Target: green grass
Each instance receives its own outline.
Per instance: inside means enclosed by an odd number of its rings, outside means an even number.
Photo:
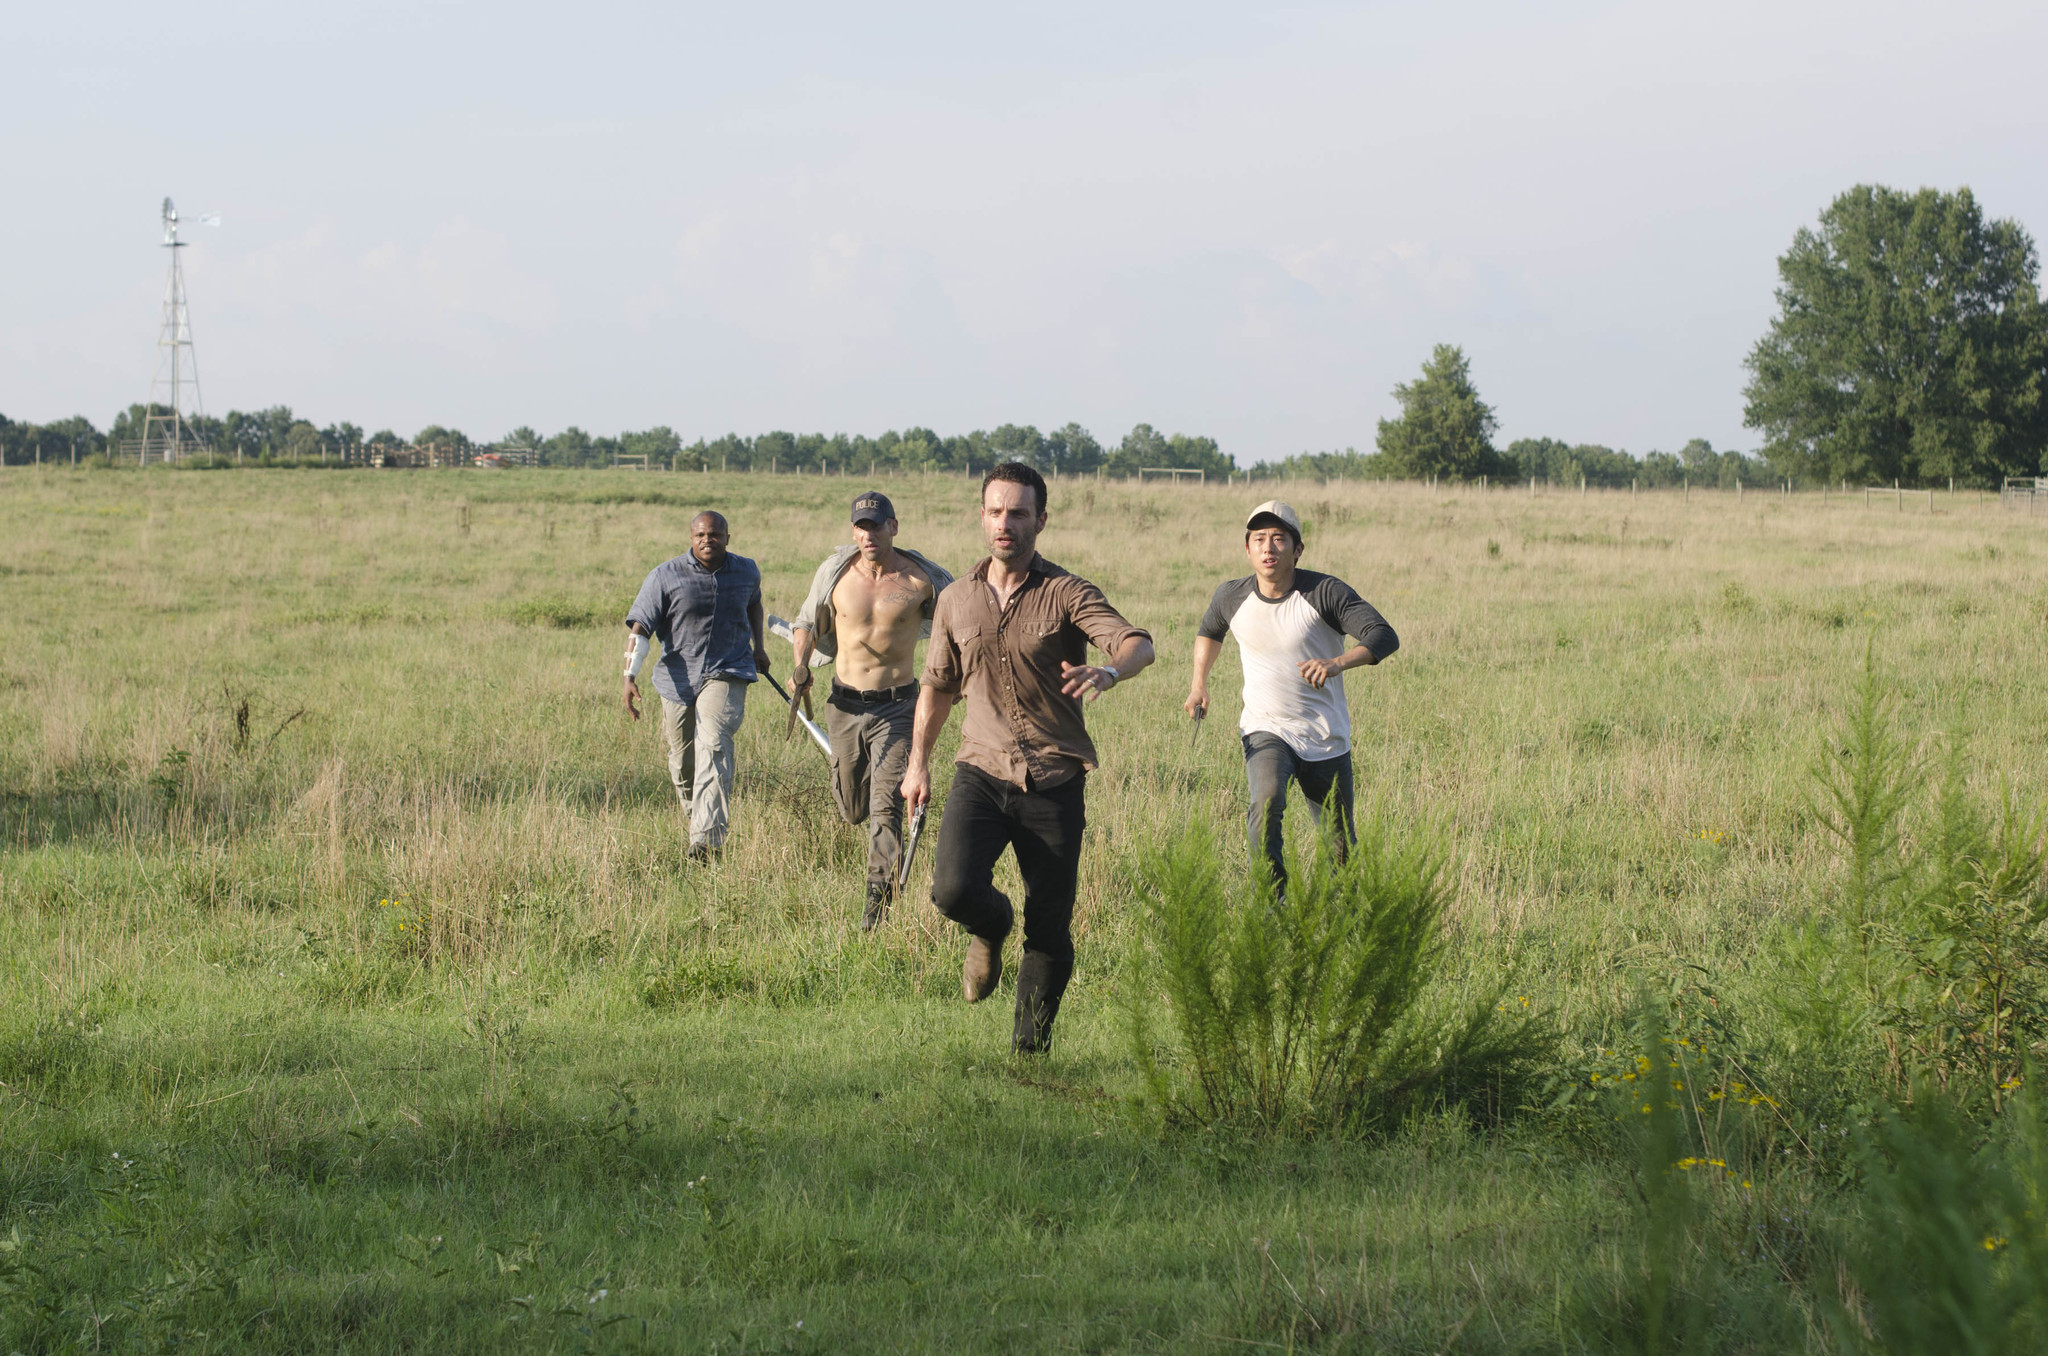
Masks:
[[[1242,1350],[1483,1351],[1639,1349],[1646,1264],[1633,1144],[1593,1094],[1492,1127],[1431,1115],[1363,1143],[1160,1129],[1123,1018],[1138,862],[1196,821],[1231,839],[1244,806],[1239,750],[1223,722],[1193,738],[1178,713],[1194,625],[1216,581],[1239,571],[1239,492],[1056,482],[1046,555],[1093,578],[1161,643],[1161,665],[1091,711],[1105,766],[1091,782],[1077,976],[1050,1060],[1011,1061],[1006,994],[975,1010],[957,1000],[959,938],[916,896],[873,942],[858,937],[861,841],[835,818],[816,749],[786,740],[764,688],[743,730],[734,840],[719,866],[688,869],[653,722],[628,723],[617,700],[620,617],[646,568],[682,549],[689,515],[716,506],[763,569],[770,611],[792,615],[858,481],[611,473],[14,472],[0,479],[0,1339],[8,1350]],[[1737,1027],[1813,1152],[1757,1161],[1751,1188],[1715,1187],[1683,1268],[1705,1350],[1819,1349],[1859,1206],[1843,1189],[1841,1095],[1801,1046],[1823,956],[1799,952],[1799,926],[1835,909],[1841,869],[1815,816],[1811,768],[1840,719],[1872,636],[1914,742],[1966,729],[1978,788],[2048,801],[2048,696],[2037,679],[2048,587],[2041,524],[1963,499],[1931,517],[1764,496],[1543,496],[1302,485],[1287,492],[1311,523],[1309,564],[1350,578],[1401,630],[1402,654],[1349,680],[1362,797],[1392,822],[1442,837],[1453,969],[1515,982],[1567,1032],[1557,1088],[1613,1065],[1646,985]],[[977,557],[970,482],[916,478],[890,484],[911,544],[958,568]],[[1235,696],[1229,650],[1214,687]]]

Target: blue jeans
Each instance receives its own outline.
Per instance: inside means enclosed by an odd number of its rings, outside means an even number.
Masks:
[[[1333,804],[1340,814],[1341,829],[1332,839],[1341,862],[1355,836],[1353,769],[1349,752],[1324,761],[1301,758],[1281,737],[1264,731],[1242,735],[1250,794],[1248,828],[1252,854],[1263,851],[1276,887],[1284,891],[1287,876],[1283,855],[1283,825],[1288,783],[1297,780],[1315,818],[1320,825],[1322,809]]]

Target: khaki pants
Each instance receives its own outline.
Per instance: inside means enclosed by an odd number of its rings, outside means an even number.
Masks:
[[[833,791],[838,808],[848,824],[868,823],[867,882],[893,888],[902,850],[903,804],[899,789],[907,767],[916,701],[915,696],[887,702],[865,703],[843,689],[835,688],[826,705],[824,721],[832,748]]]
[[[734,737],[743,719],[748,683],[713,678],[703,683],[693,704],[662,700],[662,727],[671,779],[689,823],[689,846],[721,847],[727,835],[730,801],[734,778]]]

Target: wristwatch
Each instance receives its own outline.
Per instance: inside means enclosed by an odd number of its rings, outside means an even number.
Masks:
[[[1107,673],[1111,677],[1112,687],[1116,683],[1120,681],[1120,673],[1113,665],[1101,665],[1097,668],[1099,672]]]

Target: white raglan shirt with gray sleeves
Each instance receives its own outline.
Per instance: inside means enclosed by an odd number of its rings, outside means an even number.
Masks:
[[[1218,588],[1199,627],[1199,636],[1218,641],[1233,634],[1239,643],[1243,670],[1243,710],[1239,725],[1241,733],[1266,732],[1281,738],[1302,759],[1319,762],[1349,753],[1351,730],[1342,674],[1332,675],[1321,689],[1310,686],[1297,667],[1307,659],[1333,660],[1345,652],[1347,633],[1383,661],[1399,647],[1398,636],[1381,615],[1342,580],[1315,571],[1296,570],[1293,588],[1281,599],[1267,599],[1258,591],[1256,575],[1229,581]]]

